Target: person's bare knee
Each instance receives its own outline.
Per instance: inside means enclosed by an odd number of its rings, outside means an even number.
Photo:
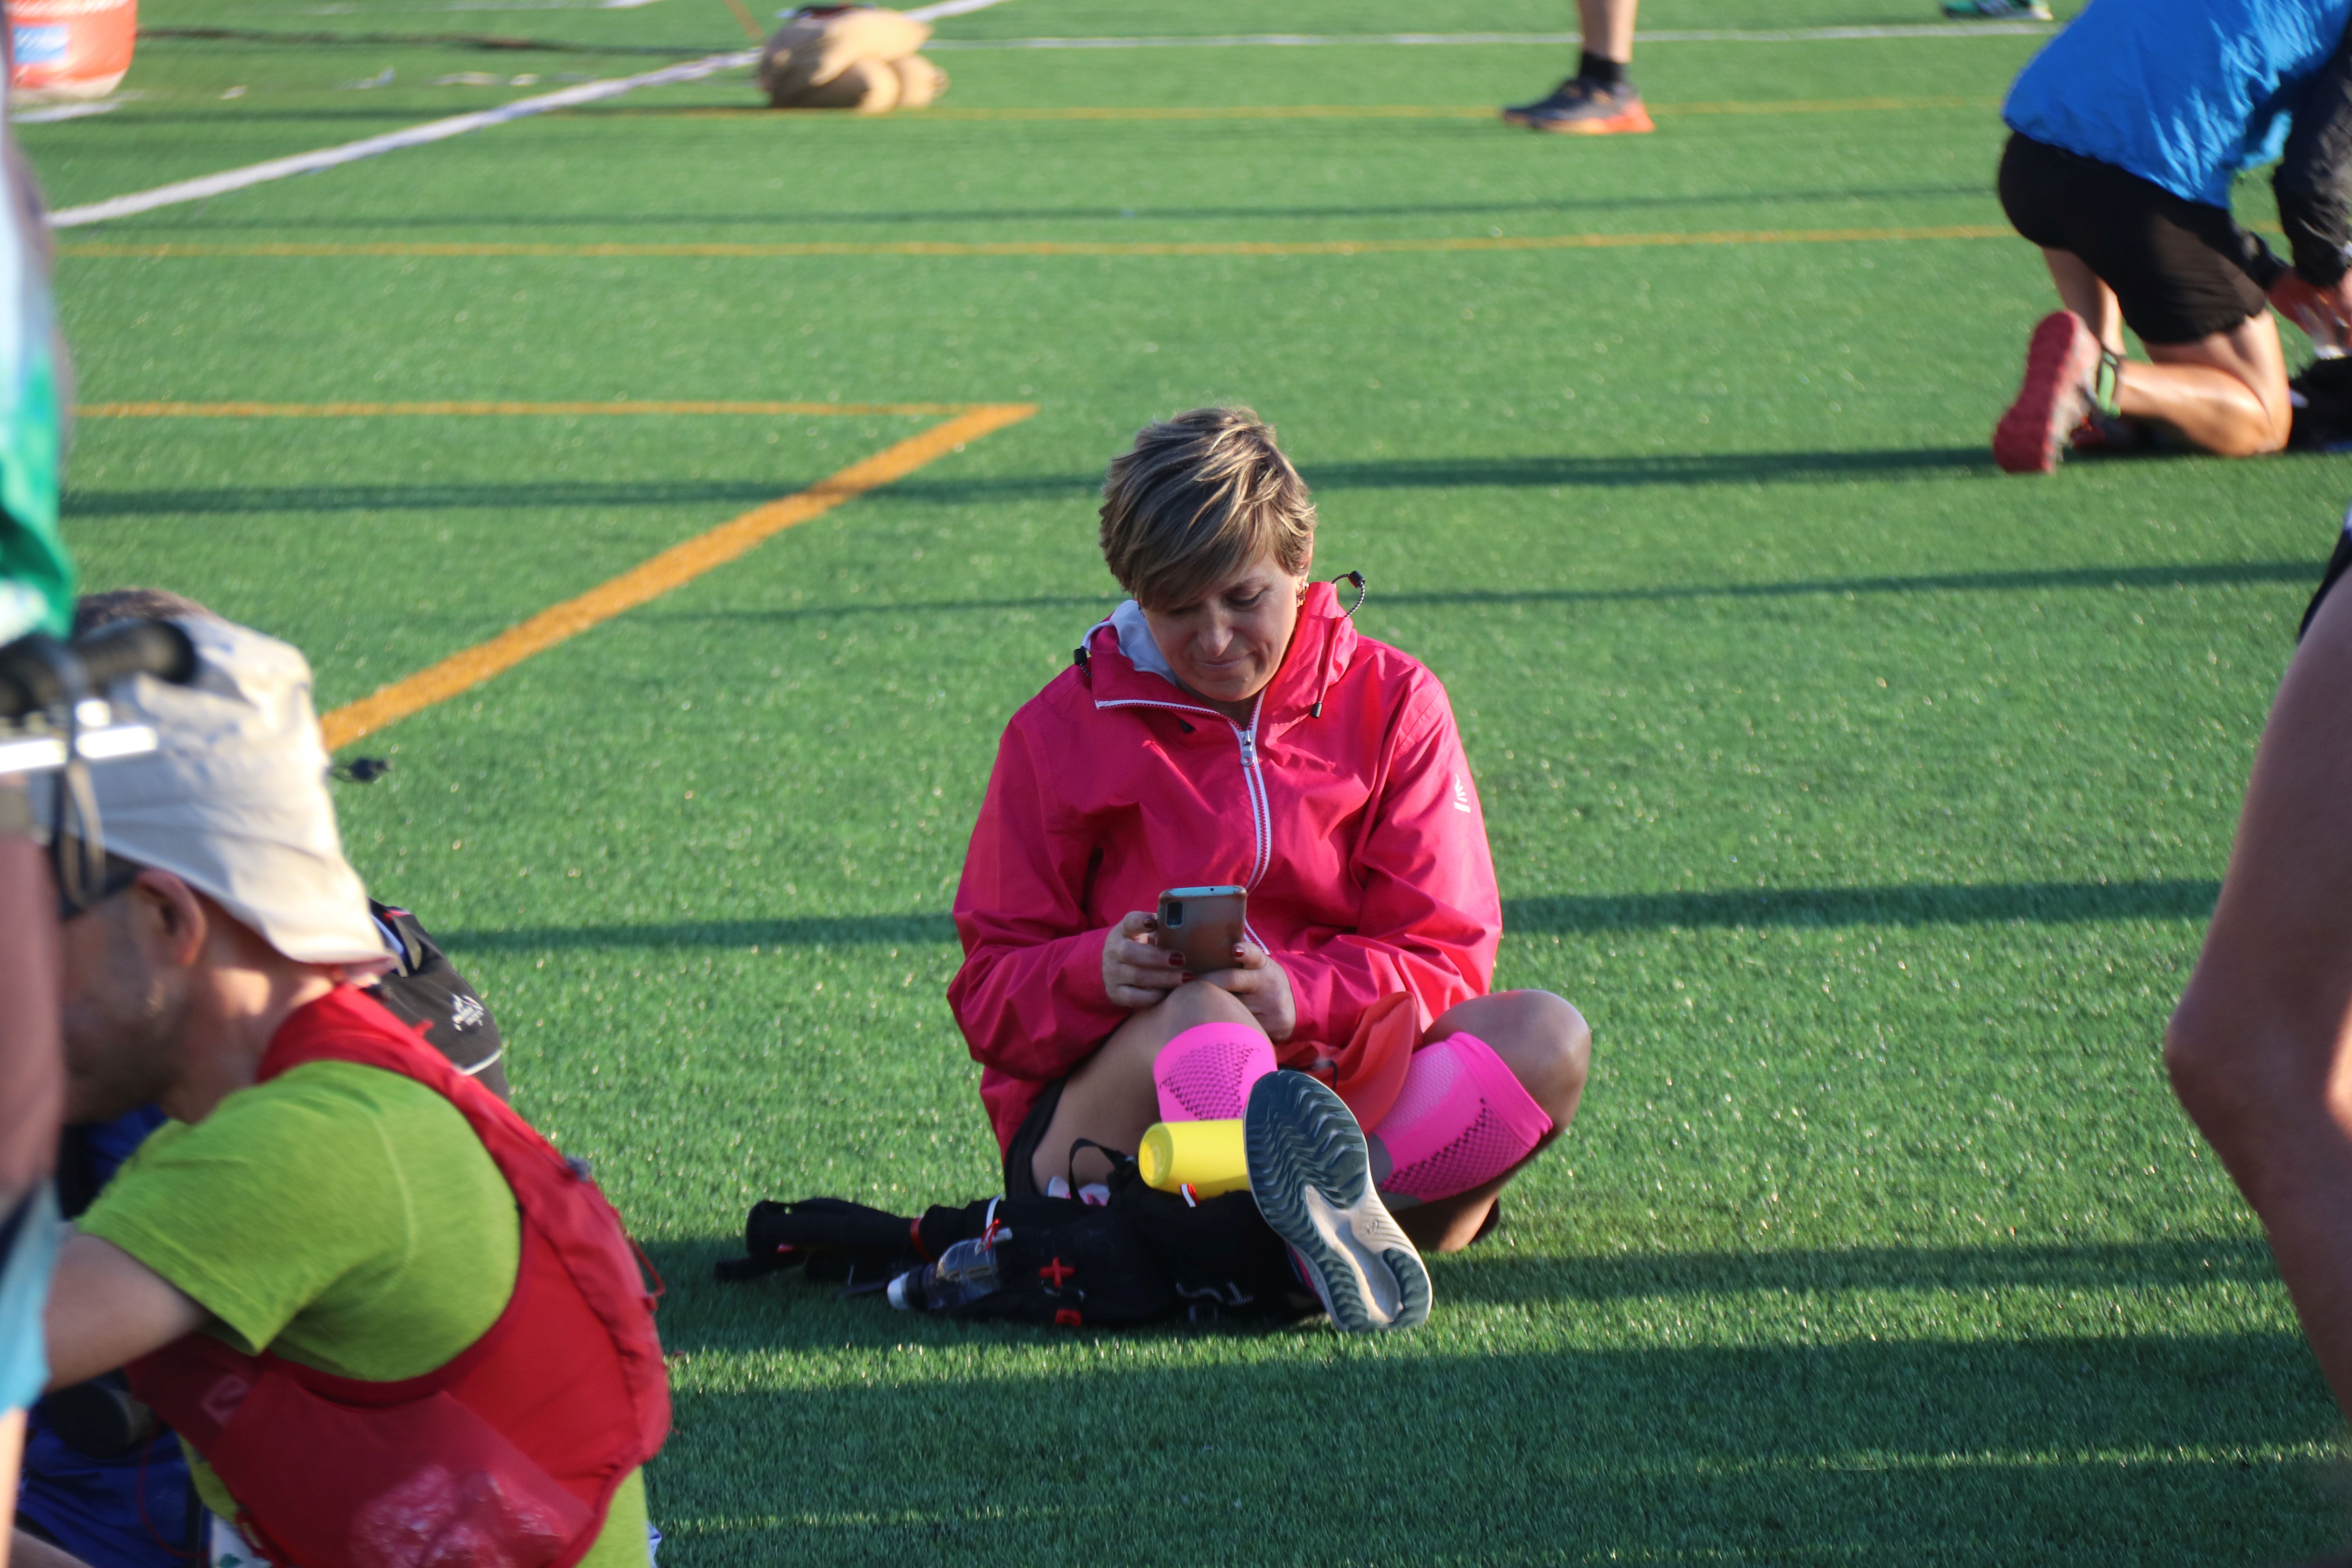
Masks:
[[[2207,1138],[2218,1147],[2234,1140],[2234,1129],[2244,1121],[2242,1105],[2246,1085],[2243,1065],[2233,1047],[2227,1022],[2231,1010],[2226,1001],[2211,994],[2219,986],[2192,981],[2166,1027],[2162,1057],[2176,1098]]]
[[[2197,446],[2221,457],[2251,457],[2283,450],[2291,433],[2293,412],[2284,358],[2274,322],[2265,310],[2230,330],[2184,343],[2147,343],[2146,365],[2126,364],[2117,390],[2124,414],[2168,425]]]
[[[1195,979],[1170,993],[1167,999],[1150,1011],[1162,1022],[1161,1045],[1185,1029],[1209,1023],[1233,1023],[1261,1028],[1244,1003],[1231,993]]]
[[[1152,1007],[1133,1013],[1095,1052],[1067,1075],[1059,1102],[1032,1160],[1032,1176],[1042,1192],[1053,1177],[1066,1174],[1072,1163],[1072,1143],[1082,1139],[1129,1151],[1158,1115],[1152,1069],[1160,1052],[1178,1035],[1201,1024],[1222,1022],[1258,1026],[1244,1005],[1230,994],[1196,980],[1177,987]]]
[[[1131,1073],[1139,1067],[1146,1078],[1158,1053],[1178,1035],[1201,1024],[1225,1022],[1257,1026],[1244,1005],[1230,994],[1200,981],[1192,981],[1168,993],[1160,1003],[1133,1014],[1072,1076],[1074,1079],[1098,1070]]]
[[[2341,1037],[2340,1017],[2330,1019],[2326,1007],[2310,1007],[2311,1018],[2300,1022],[2262,990],[2232,982],[2229,964],[2210,952],[2184,992],[2165,1033],[2163,1058],[2175,1095],[2200,1131],[2261,1207],[2263,1167],[2269,1152],[2290,1145],[2297,1134],[2333,1125],[2352,1129],[2352,1051]]]
[[[1433,1041],[1458,1030],[1473,1035],[1489,1046],[1558,1125],[1572,1116],[1589,1070],[1591,1033],[1584,1018],[1574,1005],[1554,994],[1538,989],[1495,994],[1461,1004],[1442,1016],[1428,1034]]]

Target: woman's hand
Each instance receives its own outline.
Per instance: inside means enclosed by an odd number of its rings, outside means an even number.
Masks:
[[[1106,995],[1113,1005],[1137,1012],[1155,1005],[1186,979],[1181,953],[1154,945],[1150,938],[1157,929],[1156,915],[1144,911],[1130,911],[1107,935],[1103,950],[1103,973]]]
[[[1200,975],[1200,980],[1228,992],[1243,1003],[1273,1043],[1284,1042],[1292,1035],[1297,1023],[1295,1001],[1286,971],[1261,948],[1247,942],[1234,946],[1235,967]]]

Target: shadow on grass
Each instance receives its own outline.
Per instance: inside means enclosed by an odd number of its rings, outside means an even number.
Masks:
[[[1392,1342],[1349,1342],[1316,1328],[1234,1347],[1133,1347],[1118,1336],[953,1325],[858,1305],[888,1322],[884,1340],[843,1345],[775,1390],[743,1388],[744,1363],[726,1363],[706,1384],[691,1356],[680,1369],[676,1436],[651,1473],[656,1515],[684,1563],[847,1562],[1096,1563],[1161,1560],[1150,1544],[1197,1563],[1511,1563],[1626,1562],[2059,1563],[2273,1560],[2328,1544],[2329,1510],[2306,1464],[2279,1452],[2329,1441],[2338,1422],[2299,1339],[2281,1333],[2154,1335],[1581,1349],[1492,1349],[1448,1332],[1444,1304],[1428,1328]]]
[[[1817,926],[1905,926],[1994,924],[2065,924],[2114,920],[2203,919],[2210,914],[2219,883],[2192,879],[1990,884],[1925,884],[1602,896],[1542,896],[1505,900],[1506,931],[1562,933],[1632,929]]]
[[[1490,458],[1405,458],[1301,465],[1306,478],[1318,489],[1509,487],[1612,488],[1840,481],[1927,477],[1990,476],[1997,473],[1988,447],[1729,453],[1687,453],[1634,457],[1524,456]]]
[[[1395,459],[1311,465],[1306,476],[1318,489],[1514,488],[1630,488],[1845,482],[1916,478],[1979,478],[1996,475],[1988,448],[1973,447],[1870,450],[1666,454],[1646,457],[1539,456]],[[730,480],[435,482],[67,490],[62,502],[67,516],[80,518],[370,510],[620,507],[765,502],[812,482],[812,478]],[[1083,500],[1099,491],[1099,473],[913,479],[889,486],[886,495],[898,501],[962,508],[1021,498]]]
[[[1582,1257],[1536,1257],[1486,1245],[1437,1261],[1437,1285],[1444,1300],[1461,1302],[1599,1301],[1629,1298],[1820,1293],[1877,1290],[1981,1290],[2022,1288],[2113,1291],[2200,1285],[2221,1280],[2269,1285],[2277,1279],[2268,1245],[2257,1237],[2087,1244],[1921,1248],[1897,1247]]]
[[[2117,1292],[2231,1283],[2270,1285],[2278,1279],[2270,1250],[2260,1237],[2193,1237],[2135,1242],[1937,1247],[1895,1247],[1577,1256],[1523,1255],[1494,1242],[1432,1260],[1437,1297],[1442,1304],[1530,1306],[1704,1297],[1719,1302],[1746,1296],[1828,1295],[1853,1292],[2032,1289]],[[712,1280],[713,1262],[742,1256],[742,1243],[732,1237],[646,1244],[648,1254],[673,1292],[664,1310],[664,1342],[672,1351],[798,1349],[897,1342],[913,1319],[869,1299],[837,1300],[835,1289],[789,1272],[750,1283],[720,1285]],[[984,1194],[932,1194],[940,1202],[962,1202]],[[1138,1331],[1145,1339],[1186,1332],[1171,1327]],[[794,1200],[814,1194],[772,1194]]]
[[[2209,879],[2084,883],[1940,884],[1603,896],[1548,896],[1505,900],[1506,932],[1568,933],[1628,930],[1808,926],[2075,923],[2105,920],[2201,919],[2210,914],[2219,886]],[[451,930],[439,938],[452,952],[533,952],[673,947],[807,948],[943,944],[956,941],[952,920],[943,913],[694,921],[596,926]]]
[[[2031,592],[2040,590],[2153,589],[2276,583],[2316,585],[2318,574],[2309,561],[2273,561],[1835,578],[1820,578],[1763,583],[1612,589],[1452,590],[1381,595],[1378,604],[1445,605],[1559,604],[1672,601],[1710,598],[1752,599],[1872,595],[1911,595],[1969,592]]]
[[[1392,460],[1319,465],[1307,474],[1319,489],[1500,487],[1637,487],[1815,481],[1906,475],[1972,476],[1996,473],[1984,447],[1686,455],[1638,458],[1538,457]],[[759,504],[803,487],[814,477],[799,479],[651,481],[538,481],[336,484],[120,489],[68,489],[62,500],[67,516],[86,518],[369,510],[660,506],[717,502]],[[889,487],[888,495],[898,500],[964,507],[1017,497],[1087,497],[1100,489],[1099,473],[910,479]]]
[[[581,228],[604,236],[632,227],[678,231],[740,228],[790,230],[809,227],[1039,223],[1128,224],[1373,219],[1756,206],[1816,202],[1850,207],[1865,202],[1993,196],[1990,186],[1976,183],[1868,189],[1730,192],[1696,195],[1601,196],[1571,200],[1330,205],[950,207],[905,210],[750,211],[517,214],[501,212],[422,215],[400,220],[403,231]],[[119,222],[110,233],[172,235],[283,230],[284,220],[192,218],[186,221]],[[306,216],[298,226],[303,233],[386,229],[383,218]],[[177,120],[215,126],[230,119],[226,114],[155,112],[139,115],[138,123],[153,124]],[[236,114],[237,120],[325,118],[331,110],[288,110]],[[583,119],[612,117],[615,111],[584,108],[568,113]],[[697,112],[690,109],[656,111],[665,117]]]
[[[1372,594],[1372,608],[1394,605],[1446,606],[1606,604],[1985,592],[2031,592],[2040,590],[2161,589],[2282,583],[2315,585],[2318,574],[2311,561],[2168,563],[2149,565],[1805,579],[1759,583],[1602,588],[1469,589]],[[684,622],[709,621],[801,622],[859,616],[984,614],[1071,609],[1104,616],[1117,605],[1118,594],[1038,595],[1014,599],[883,601],[801,605],[788,609],[672,612],[654,608],[640,612],[640,617]]]

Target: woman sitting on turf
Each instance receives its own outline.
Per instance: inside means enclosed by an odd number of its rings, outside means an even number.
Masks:
[[[1501,931],[1500,904],[1478,802],[1444,689],[1417,660],[1360,635],[1330,584],[1308,583],[1316,514],[1307,489],[1263,422],[1246,409],[1200,409],[1147,427],[1108,469],[1100,515],[1104,558],[1131,598],[1087,633],[1074,663],[1015,714],[1004,733],[953,907],[966,956],[948,998],[982,1072],[982,1094],[1003,1152],[1008,1192],[1054,1192],[1102,1174],[1104,1161],[1080,1141],[1131,1152],[1152,1121],[1242,1117],[1256,1079],[1280,1064],[1328,1078],[1371,1135],[1369,1149],[1328,1093],[1295,1073],[1278,1079],[1305,1151],[1300,1180],[1324,1193],[1286,1219],[1256,1195],[1342,1327],[1403,1326],[1426,1310],[1426,1275],[1381,1200],[1422,1246],[1455,1250],[1488,1226],[1500,1186],[1572,1116],[1587,1071],[1589,1031],[1574,1007],[1547,992],[1487,993]],[[1228,968],[1196,975],[1153,941],[1158,894],[1171,887],[1246,886],[1248,932]],[[1379,1188],[1345,1173],[1349,1141]]]

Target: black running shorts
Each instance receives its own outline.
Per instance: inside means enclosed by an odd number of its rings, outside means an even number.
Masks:
[[[1033,1162],[1056,1111],[1066,1079],[1049,1083],[1031,1108],[1003,1156],[1004,1194],[1010,1197],[1043,1196],[1034,1181]]]
[[[2241,238],[2229,211],[2189,200],[2113,165],[2012,133],[2000,165],[1998,189],[2005,212],[2020,234],[2037,246],[2074,253],[2117,294],[2125,322],[2147,343],[2182,344],[2231,330],[2266,308],[2266,294],[2244,270]]]

